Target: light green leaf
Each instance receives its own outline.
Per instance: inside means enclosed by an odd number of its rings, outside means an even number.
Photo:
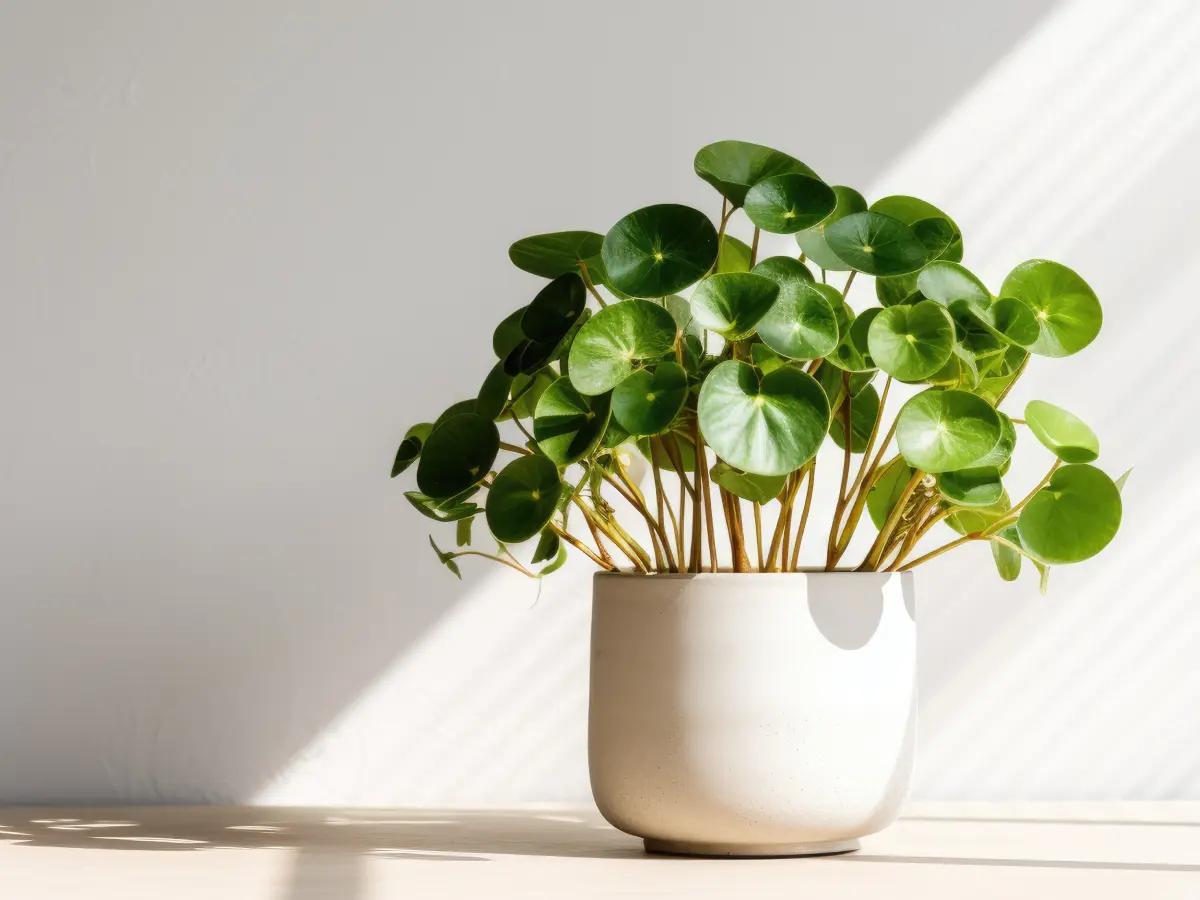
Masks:
[[[728,359],[717,365],[705,380],[699,396],[698,411],[700,427],[705,438],[720,458],[744,472],[761,475],[785,475],[797,469],[815,455],[827,432],[829,421],[829,404],[824,392],[812,377],[794,367],[784,367],[764,376],[760,383],[752,365]]]
[[[838,320],[833,303],[842,304],[841,296],[827,286],[819,286],[813,283],[807,267],[787,257],[772,257],[755,266],[755,273],[773,279],[779,286],[779,294],[773,305],[757,324],[756,330],[766,345],[776,352],[788,358],[810,360],[824,357],[837,347],[839,340]]]
[[[1121,495],[1113,481],[1102,471],[1089,464],[1066,465],[1053,472],[1048,483],[1031,498],[1022,509],[1016,524],[1023,546],[1036,557],[1051,565],[1078,562],[1096,555],[1113,539],[1119,527],[1122,511]]]
[[[1036,400],[1028,402],[1025,411],[1025,422],[1033,434],[1043,445],[1066,463],[1088,463],[1099,457],[1099,441],[1094,432],[1081,420],[1066,410],[1044,401]]]
[[[1031,352],[1050,357],[1063,357],[1080,351],[1094,340],[1100,330],[1103,318],[1100,304],[1094,292],[1080,276],[1066,266],[1046,260],[1035,259],[1020,264],[1009,273],[1001,287],[1000,296],[1017,298],[1031,309],[1040,328],[1040,337],[1028,347]]]
[[[765,504],[775,499],[783,489],[787,479],[787,475],[768,476],[743,473],[723,462],[717,462],[712,468],[710,473],[712,481],[737,496],[754,503]]]
[[[868,494],[867,501],[868,512],[877,529],[882,529],[912,476],[914,470],[901,459],[898,459],[886,467]]]
[[[868,347],[871,359],[883,371],[902,381],[915,382],[923,380],[942,369],[951,357],[955,341],[954,322],[946,309],[931,300],[923,300],[914,305],[902,305],[890,307],[879,313],[870,325],[868,336]]]
[[[676,322],[667,309],[647,300],[631,300],[614,304],[593,315],[576,336],[569,354],[569,376],[572,384],[580,393],[590,395],[606,393],[631,374],[637,361],[658,359],[671,351],[676,337]]]
[[[982,466],[941,473],[939,480],[939,488],[942,495],[954,505],[969,507],[988,507],[1000,500],[1004,492],[999,470],[993,466]]]
[[[693,295],[691,306],[694,321],[703,327],[718,333],[727,340],[734,341],[743,339],[754,333],[755,326],[772,306],[781,291],[778,284],[769,278],[754,273],[737,273],[711,276],[703,280]]]
[[[1000,439],[1002,427],[996,410],[980,398],[964,391],[931,389],[916,395],[905,404],[898,415],[896,431],[897,445],[906,461],[915,468],[932,473],[948,472],[968,467],[991,452]]]

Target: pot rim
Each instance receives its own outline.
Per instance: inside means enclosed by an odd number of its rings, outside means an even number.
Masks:
[[[857,571],[848,569],[826,570],[822,568],[805,568],[788,572],[735,572],[731,569],[726,568],[713,572],[706,571],[697,573],[679,572],[655,572],[645,573],[635,570],[599,571],[593,573],[593,578],[626,577],[667,580],[723,579],[770,578],[790,578],[794,576],[807,576],[878,577],[900,576],[906,578],[912,578],[914,573],[910,571]]]

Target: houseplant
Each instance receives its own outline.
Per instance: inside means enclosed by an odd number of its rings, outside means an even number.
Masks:
[[[457,576],[462,557],[484,557],[536,578],[555,571],[573,549],[599,568],[594,586],[590,757],[594,794],[608,819],[661,851],[741,855],[836,852],[893,820],[907,788],[914,740],[915,666],[911,570],[966,544],[987,543],[1000,578],[1013,581],[1028,563],[1045,590],[1051,567],[1085,561],[1111,542],[1121,518],[1120,484],[1093,465],[1100,448],[1092,429],[1066,410],[1037,399],[1015,418],[999,408],[1034,357],[1062,357],[1084,350],[1102,326],[1099,301],[1080,275],[1057,263],[1035,258],[1014,267],[995,294],[963,265],[964,239],[952,218],[925,201],[901,195],[868,202],[853,188],[828,185],[801,161],[760,145],[724,140],[699,150],[694,169],[723,199],[718,221],[684,205],[662,204],[631,212],[603,235],[580,231],[537,235],[511,245],[511,262],[543,280],[528,303],[501,320],[493,336],[494,362],[478,393],[404,434],[391,475],[416,465],[416,490],[405,495],[419,513],[455,527],[455,550],[432,549]],[[1049,450],[1048,472],[1032,489],[1010,496],[1004,481],[1021,430]],[[837,448],[826,468],[838,489],[827,533],[809,530],[819,449],[828,441]],[[795,235],[795,254],[758,258],[762,233]],[[859,275],[874,277],[874,300],[847,302]],[[861,556],[848,557],[853,536],[866,528],[875,534]],[[728,233],[743,215],[754,228],[748,244]],[[477,549],[480,516],[497,548]],[[817,550],[821,566],[800,566],[801,547]]]

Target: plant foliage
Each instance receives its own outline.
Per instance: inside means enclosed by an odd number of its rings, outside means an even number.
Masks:
[[[1019,419],[999,409],[1034,357],[1062,358],[1085,349],[1100,331],[1103,316],[1096,294],[1078,274],[1059,263],[1037,259],[1014,266],[995,293],[964,265],[964,239],[954,219],[924,200],[900,194],[869,201],[851,187],[828,184],[799,159],[762,145],[725,140],[700,149],[693,167],[720,197],[720,217],[676,203],[634,209],[607,230],[548,233],[517,240],[508,250],[513,265],[543,280],[531,286],[524,306],[499,317],[478,395],[405,430],[391,468],[393,478],[415,467],[417,488],[405,496],[422,516],[455,526],[455,551],[432,544],[439,561],[459,576],[457,558],[479,555],[536,578],[562,567],[571,548],[603,569],[647,572],[795,571],[804,545],[830,570],[907,570],[969,543],[988,543],[999,577],[1015,581],[1027,561],[1037,570],[1044,591],[1050,567],[1083,561],[1102,551],[1118,532],[1125,475],[1115,482],[1098,467],[1100,440],[1080,417],[1046,401],[1031,400]],[[1021,428],[1049,458],[1049,471],[1028,493],[1010,492],[1005,482]],[[838,485],[828,536],[806,539],[819,454]],[[856,309],[847,299],[857,277],[874,278],[874,300]],[[472,521],[480,514],[497,545],[495,552],[474,549]],[[762,236],[795,244],[791,253],[758,258]],[[856,562],[845,559],[864,519],[870,528]],[[528,541],[527,563],[509,548]],[[940,527],[952,537],[929,549]],[[838,287],[829,283],[830,272],[847,273]]]

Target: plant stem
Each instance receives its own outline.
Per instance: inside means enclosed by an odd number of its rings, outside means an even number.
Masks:
[[[1013,375],[1011,380],[1005,387],[994,404],[994,408],[998,409],[1001,404],[1011,391],[1025,370],[1032,355],[1027,353],[1026,357],[1022,361],[1017,370]]]
[[[514,414],[511,419],[514,423],[530,441],[537,442],[533,435],[526,428],[521,422],[519,417]]]
[[[665,533],[646,505],[641,493],[629,479],[622,464],[617,460],[617,474],[629,490],[622,487],[620,483],[612,478],[608,473],[604,473],[603,477],[634,509],[642,515],[651,531],[652,548],[655,555],[656,567],[660,570],[664,567],[659,546],[661,537],[665,542]]]
[[[706,477],[701,482],[701,465],[702,449],[698,418],[694,424],[694,440],[696,461],[693,475],[694,487],[692,492],[693,504],[693,522],[691,548],[688,571],[699,573],[702,568],[702,503],[708,505],[710,501],[705,490]],[[711,506],[709,506],[709,517],[711,529]],[[715,566],[715,548],[712,557]],[[682,466],[679,470],[682,478]]]
[[[749,265],[752,270],[755,265],[758,251],[760,236],[760,229],[756,226],[753,234],[749,264]]]
[[[843,433],[844,453],[840,486],[827,543],[826,570],[830,569],[836,564],[836,553],[841,522],[847,503],[847,489],[852,459],[853,433],[852,426],[852,397],[850,389],[850,374],[844,371],[842,376],[843,410],[844,416]]]
[[[866,473],[859,481],[856,498],[838,543],[835,564],[844,554],[862,517],[871,490],[879,478],[896,460],[891,460],[881,468],[880,461],[892,439],[896,430],[897,423],[895,420],[879,446],[878,451]]]
[[[845,283],[842,293],[843,300],[846,298],[857,273],[857,270],[851,270],[849,275]]]
[[[970,541],[980,539],[978,534],[968,534],[946,544],[918,558],[912,562],[902,566],[898,571],[908,571],[921,564]]]
[[[804,468],[788,476],[775,529],[772,538],[766,564],[766,571],[779,571],[782,565],[785,568],[790,544],[790,531],[791,513],[803,474]],[[779,556],[782,545],[782,564],[777,564]]]
[[[559,538],[566,541],[583,553],[594,562],[602,568],[609,571],[616,571],[616,566],[611,563],[611,560],[607,561],[601,558],[588,547],[575,537],[552,521],[550,525],[553,532],[559,536]]]
[[[714,523],[712,514],[711,497],[711,486],[706,452],[697,417],[695,428],[696,450],[696,471],[695,476],[697,480],[696,491],[699,495],[703,491],[705,511],[705,523],[710,556],[709,571],[714,573],[717,569],[717,555]]]
[[[459,551],[448,555],[450,559],[468,556],[475,556],[501,563],[531,578],[537,578],[537,575],[513,559],[507,559],[498,555],[495,555],[473,550]]]
[[[813,498],[815,478],[816,458],[809,462],[808,475],[808,482],[806,490],[806,496],[797,530],[790,563],[789,570],[793,572],[797,570],[801,545]]]
[[[885,549],[893,531],[898,523],[913,492],[925,475],[921,470],[914,470],[880,532],[859,569],[869,571],[876,570]]]
[[[586,263],[580,259],[579,264],[582,277],[587,288],[599,304],[601,308],[606,308],[608,304],[597,291],[591,279]]]
[[[1050,469],[1037,485],[1019,502],[1008,510],[1003,517],[984,529],[980,534],[987,536],[992,534],[1013,522],[1022,508],[1048,483],[1054,473],[1062,464],[1062,460],[1057,458]]]
[[[499,445],[500,449],[523,455],[532,455],[532,451],[527,448],[501,441]]]
[[[753,513],[755,529],[758,571],[762,572],[765,571],[765,562],[763,552],[763,542],[761,508],[761,504],[757,502],[753,502]]]

